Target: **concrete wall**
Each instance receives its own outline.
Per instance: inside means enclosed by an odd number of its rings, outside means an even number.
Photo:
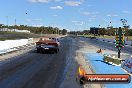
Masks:
[[[0,41],[0,51],[6,50],[12,48],[25,45],[28,44],[33,43],[33,39],[31,38],[27,39],[23,39],[17,40],[12,40]]]

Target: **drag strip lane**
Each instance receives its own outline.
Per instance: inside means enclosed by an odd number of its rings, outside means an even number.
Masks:
[[[96,40],[87,38],[88,39],[84,38],[81,38],[81,40],[86,41],[91,44],[97,46],[102,49],[107,49],[115,51],[119,51],[117,50],[119,49],[115,48],[115,44],[114,43],[110,43]],[[125,47],[121,49],[121,52],[125,53],[132,54],[132,50],[131,47]]]
[[[66,56],[69,49],[68,47],[69,47],[70,42],[66,39],[65,39],[61,41],[61,43],[60,50],[58,54],[44,54],[33,52],[31,51],[25,54],[21,55],[17,57],[13,60],[8,62],[9,63],[2,64],[0,67],[0,78],[1,76],[0,84],[0,88],[57,88],[59,85],[61,81],[60,79],[62,78],[63,71],[65,66]]]
[[[58,54],[55,55],[48,65],[43,65],[39,72],[24,86],[22,87],[25,88],[58,88],[62,81],[63,77],[63,73],[65,65],[67,53],[69,51],[69,47],[70,41],[66,39],[64,39],[63,42],[61,42],[60,50]]]
[[[29,63],[20,69],[15,70],[14,69],[15,73],[10,75],[8,78],[1,81],[0,82],[0,87],[3,88],[21,88],[25,83],[29,81],[32,77],[33,76],[38,72],[43,64],[49,64],[47,63],[51,61],[49,60],[51,60],[53,56],[49,56],[47,57],[46,55],[45,59],[43,55],[37,55],[35,58],[37,59],[30,62],[32,63]],[[34,57],[29,57],[31,58],[35,57],[33,56]],[[48,58],[48,60],[44,60],[47,59]]]

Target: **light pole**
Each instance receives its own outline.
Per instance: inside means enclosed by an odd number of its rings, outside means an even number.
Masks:
[[[27,21],[28,17],[28,13],[26,11],[25,15],[26,21],[27,24],[24,24],[28,26],[28,22]]]
[[[6,16],[6,20],[7,26],[8,28],[8,20],[9,16]]]
[[[95,28],[94,30],[94,38],[95,36]]]
[[[58,29],[56,27],[56,34],[58,34]]]
[[[41,32],[41,38],[42,36],[42,30]]]
[[[100,24],[99,26],[98,35],[100,36],[99,30],[101,29]]]

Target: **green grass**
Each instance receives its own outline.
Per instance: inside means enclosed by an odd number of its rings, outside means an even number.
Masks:
[[[131,40],[132,42],[132,36],[128,36],[128,40]]]
[[[9,40],[22,39],[32,38],[36,38],[41,37],[41,34],[25,33],[15,32],[1,32],[0,30],[0,41]],[[58,36],[55,34],[42,34],[42,36]]]
[[[0,38],[0,41],[11,40],[16,40],[13,38]]]
[[[25,33],[13,32],[0,32],[0,41],[8,40],[21,39],[33,38],[40,37],[40,35],[38,34],[29,33]]]
[[[103,38],[114,39],[116,37],[114,36],[103,35],[105,36],[100,35],[102,36],[95,36],[96,37],[99,38]],[[79,36],[90,37],[94,37],[92,34],[90,35],[77,35]],[[132,36],[128,36],[128,41],[129,39],[131,41],[132,40]],[[127,36],[125,36],[125,40],[126,38]]]

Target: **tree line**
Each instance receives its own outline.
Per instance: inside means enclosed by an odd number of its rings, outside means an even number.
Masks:
[[[69,32],[69,34],[82,35],[87,35],[91,34],[98,35],[105,35],[114,36],[115,35],[115,31],[119,29],[118,28],[108,27],[110,28],[106,27],[108,28],[97,28],[88,30],[78,31],[73,31]],[[128,36],[132,36],[132,29],[130,28],[126,28],[124,27],[121,29],[125,30],[125,35]]]
[[[2,24],[0,24],[0,28],[4,28],[13,29],[23,30],[27,30],[31,32],[32,33],[39,34],[43,33],[41,34],[63,34],[63,35],[67,34],[67,30],[65,29],[61,30],[57,27],[52,27],[50,26],[46,27],[44,26],[38,27],[23,25],[17,25],[9,26]]]

